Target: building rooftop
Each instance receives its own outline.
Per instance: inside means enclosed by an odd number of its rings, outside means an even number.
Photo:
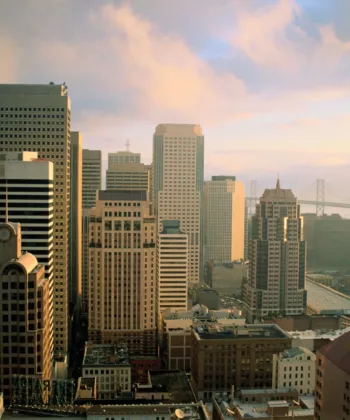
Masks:
[[[215,175],[217,176],[212,176],[212,181],[222,181],[229,180],[236,181],[236,176],[220,175]]]
[[[192,403],[197,401],[185,372],[177,370],[153,370],[149,372],[149,381],[148,385],[139,385],[135,391],[135,396],[137,399],[137,394],[151,393],[168,394],[167,398],[162,399],[162,402],[167,403]],[[154,397],[154,401],[158,398]]]
[[[165,134],[169,136],[175,136],[174,139],[180,138],[184,136],[186,137],[195,135],[196,136],[202,136],[203,134],[200,125],[192,124],[160,124],[156,126],[155,135],[160,135]]]
[[[312,356],[314,357],[314,353],[308,349],[303,347],[294,347],[289,349],[288,349],[281,353],[282,359],[293,359],[297,357],[299,357],[303,355]]]
[[[239,394],[243,396],[256,395],[260,395],[264,394],[269,395],[281,394],[294,393],[298,394],[298,392],[295,388],[289,387],[282,387],[280,388],[267,388],[247,389],[243,389],[239,391]]]
[[[205,327],[203,326],[194,327],[195,334],[198,339],[202,339],[206,340],[211,339],[215,340],[224,339],[247,339],[268,338],[272,339],[279,338],[290,338],[289,335],[276,325],[245,325],[223,326],[216,324],[211,326],[210,325]]]
[[[163,229],[161,233],[164,234],[181,234],[184,232],[181,232],[180,227],[180,221],[178,220],[163,220],[162,223]]]
[[[104,190],[99,190],[98,193],[98,200],[105,201],[109,200],[114,201],[147,201],[147,191],[143,190],[137,191],[132,191]]]
[[[91,416],[101,416],[110,415],[121,416],[138,415],[142,416],[153,415],[170,415],[175,419],[186,418],[196,420],[208,420],[205,410],[202,403],[185,404],[179,403],[177,404],[163,404],[153,405],[142,404],[124,405],[107,405],[95,406],[88,410],[87,415],[87,419]]]
[[[328,339],[331,341],[333,341],[342,335],[348,332],[350,332],[350,327],[348,327],[348,328],[336,330],[317,330],[295,331],[289,331],[288,334],[294,339],[298,339],[302,340],[309,339]]]
[[[83,367],[92,366],[107,366],[130,365],[130,362],[128,350],[125,345],[121,346],[117,346],[112,344],[98,344],[86,343],[83,363]]]
[[[350,296],[343,295],[328,287],[311,281],[306,280],[307,299],[307,303],[310,308],[311,309],[318,313],[331,314],[350,314]]]

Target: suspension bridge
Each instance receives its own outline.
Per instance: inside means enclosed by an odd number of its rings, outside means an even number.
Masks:
[[[316,195],[316,199],[308,200],[298,199],[298,203],[302,205],[314,205],[318,216],[321,216],[325,214],[325,208],[339,208],[350,209],[350,203],[326,201],[325,194],[325,179],[317,179]],[[246,205],[248,209],[248,214],[254,214],[256,204],[259,203],[259,198],[257,195],[257,181],[251,181],[250,188],[250,196],[246,198]]]

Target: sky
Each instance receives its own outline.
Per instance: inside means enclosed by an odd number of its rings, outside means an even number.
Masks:
[[[257,180],[258,193],[273,185],[279,173],[282,187],[291,188],[301,198],[316,198],[316,178],[326,179],[326,200],[350,202],[350,64],[350,0],[175,0],[0,0],[0,83],[67,83],[72,105],[72,129],[83,132],[84,148],[102,149],[106,161],[107,153],[125,149],[125,142],[129,139],[132,151],[140,152],[145,163],[152,160],[152,136],[158,123],[195,123],[201,125],[205,136],[205,179],[215,174],[231,174],[244,181],[249,196],[250,180]]]

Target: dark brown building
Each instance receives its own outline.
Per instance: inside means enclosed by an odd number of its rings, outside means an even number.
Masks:
[[[191,362],[192,386],[198,398],[206,400],[211,399],[213,392],[231,392],[232,384],[237,388],[268,388],[272,386],[272,363],[273,355],[291,347],[292,343],[291,337],[276,325],[250,325],[231,327],[224,327],[216,325],[205,327],[197,327],[192,329],[192,357]]]
[[[350,332],[347,332],[322,348],[317,352],[316,367],[315,411],[315,420],[346,420],[350,419]]]
[[[1,301],[0,310],[0,388],[4,393],[5,404],[9,403],[12,396],[12,382],[14,375],[25,375],[41,380],[51,380],[53,350],[53,283],[45,278],[45,269],[43,265],[39,265],[37,259],[30,253],[21,251],[21,230],[19,224],[9,223],[0,223],[0,297]]]

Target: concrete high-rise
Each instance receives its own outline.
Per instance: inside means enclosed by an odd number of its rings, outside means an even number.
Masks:
[[[300,214],[300,207],[295,196],[290,189],[281,189],[279,179],[275,189],[266,189],[256,207],[256,213],[252,219],[252,237],[250,241],[249,270],[248,280],[243,289],[243,300],[249,321],[262,318],[272,314],[293,315],[301,314],[306,310],[307,298],[305,287],[306,257],[306,246],[303,234],[303,220]]]
[[[153,140],[153,179],[154,185],[153,192],[154,196],[153,203],[154,212],[157,219],[157,226],[159,233],[162,229],[162,220],[180,220],[180,230],[188,235],[189,257],[189,267],[188,278],[190,283],[198,283],[202,276],[203,258],[202,254],[203,246],[202,230],[203,226],[202,201],[204,165],[204,137],[200,126],[191,124],[160,124],[156,128]]]
[[[53,349],[53,287],[52,280],[45,278],[45,269],[43,265],[39,264],[34,255],[28,252],[22,252],[21,245],[21,229],[20,224],[10,223],[0,223],[0,294],[1,298],[0,313],[1,324],[0,333],[0,388],[4,393],[5,402],[8,404],[11,400],[13,388],[12,383],[14,375],[28,375],[41,380],[51,380]]]
[[[50,160],[54,163],[54,307],[55,333],[55,352],[62,355],[68,351],[68,305],[69,299],[68,295],[69,261],[68,251],[69,247],[70,188],[70,119],[70,101],[65,84],[61,85],[50,84],[46,85],[0,85],[0,152],[38,151],[38,157]]]
[[[0,222],[6,222],[6,212],[10,222],[21,223],[22,241],[22,250],[32,253],[45,268],[45,275],[48,280],[53,281],[54,260],[53,256],[54,198],[54,172],[53,163],[46,160],[39,160],[36,152],[12,152],[0,153]]]
[[[91,210],[91,215],[89,219],[89,294],[88,312],[89,316],[89,340],[99,343],[126,343],[131,354],[155,355],[156,349],[156,227],[155,219],[149,216],[149,204],[146,191],[108,191],[99,191],[96,208]]]
[[[132,191],[139,191],[144,190],[149,192],[150,175],[150,171],[148,166],[141,163],[112,163],[108,168],[106,172],[106,189],[109,190]]]
[[[210,260],[219,261],[229,261],[240,260],[244,258],[245,220],[245,196],[244,185],[233,176],[213,176],[211,181],[205,181],[204,186],[204,258],[206,263]]]
[[[83,209],[95,207],[96,201],[96,195],[97,191],[101,189],[102,183],[102,159],[101,150],[95,150],[83,149],[82,156],[82,181]]]
[[[70,198],[71,206],[70,229],[70,279],[69,283],[70,301],[75,310],[75,314],[78,315],[81,307],[82,293],[82,215],[82,135],[78,132],[71,132],[71,194]]]
[[[109,168],[112,164],[131,163],[140,163],[141,161],[141,157],[140,153],[133,153],[128,150],[126,151],[121,151],[114,153],[108,153],[108,166]]]
[[[157,289],[158,315],[167,308],[175,308],[178,310],[187,310],[188,292],[188,235],[180,231],[180,222],[176,220],[162,220],[163,230],[158,233],[157,258]]]
[[[102,186],[102,157],[101,150],[97,150],[83,149],[82,154],[82,202],[83,207],[82,222],[82,309],[84,313],[87,313],[88,303],[88,222],[90,209],[95,207],[96,203],[96,195]]]

